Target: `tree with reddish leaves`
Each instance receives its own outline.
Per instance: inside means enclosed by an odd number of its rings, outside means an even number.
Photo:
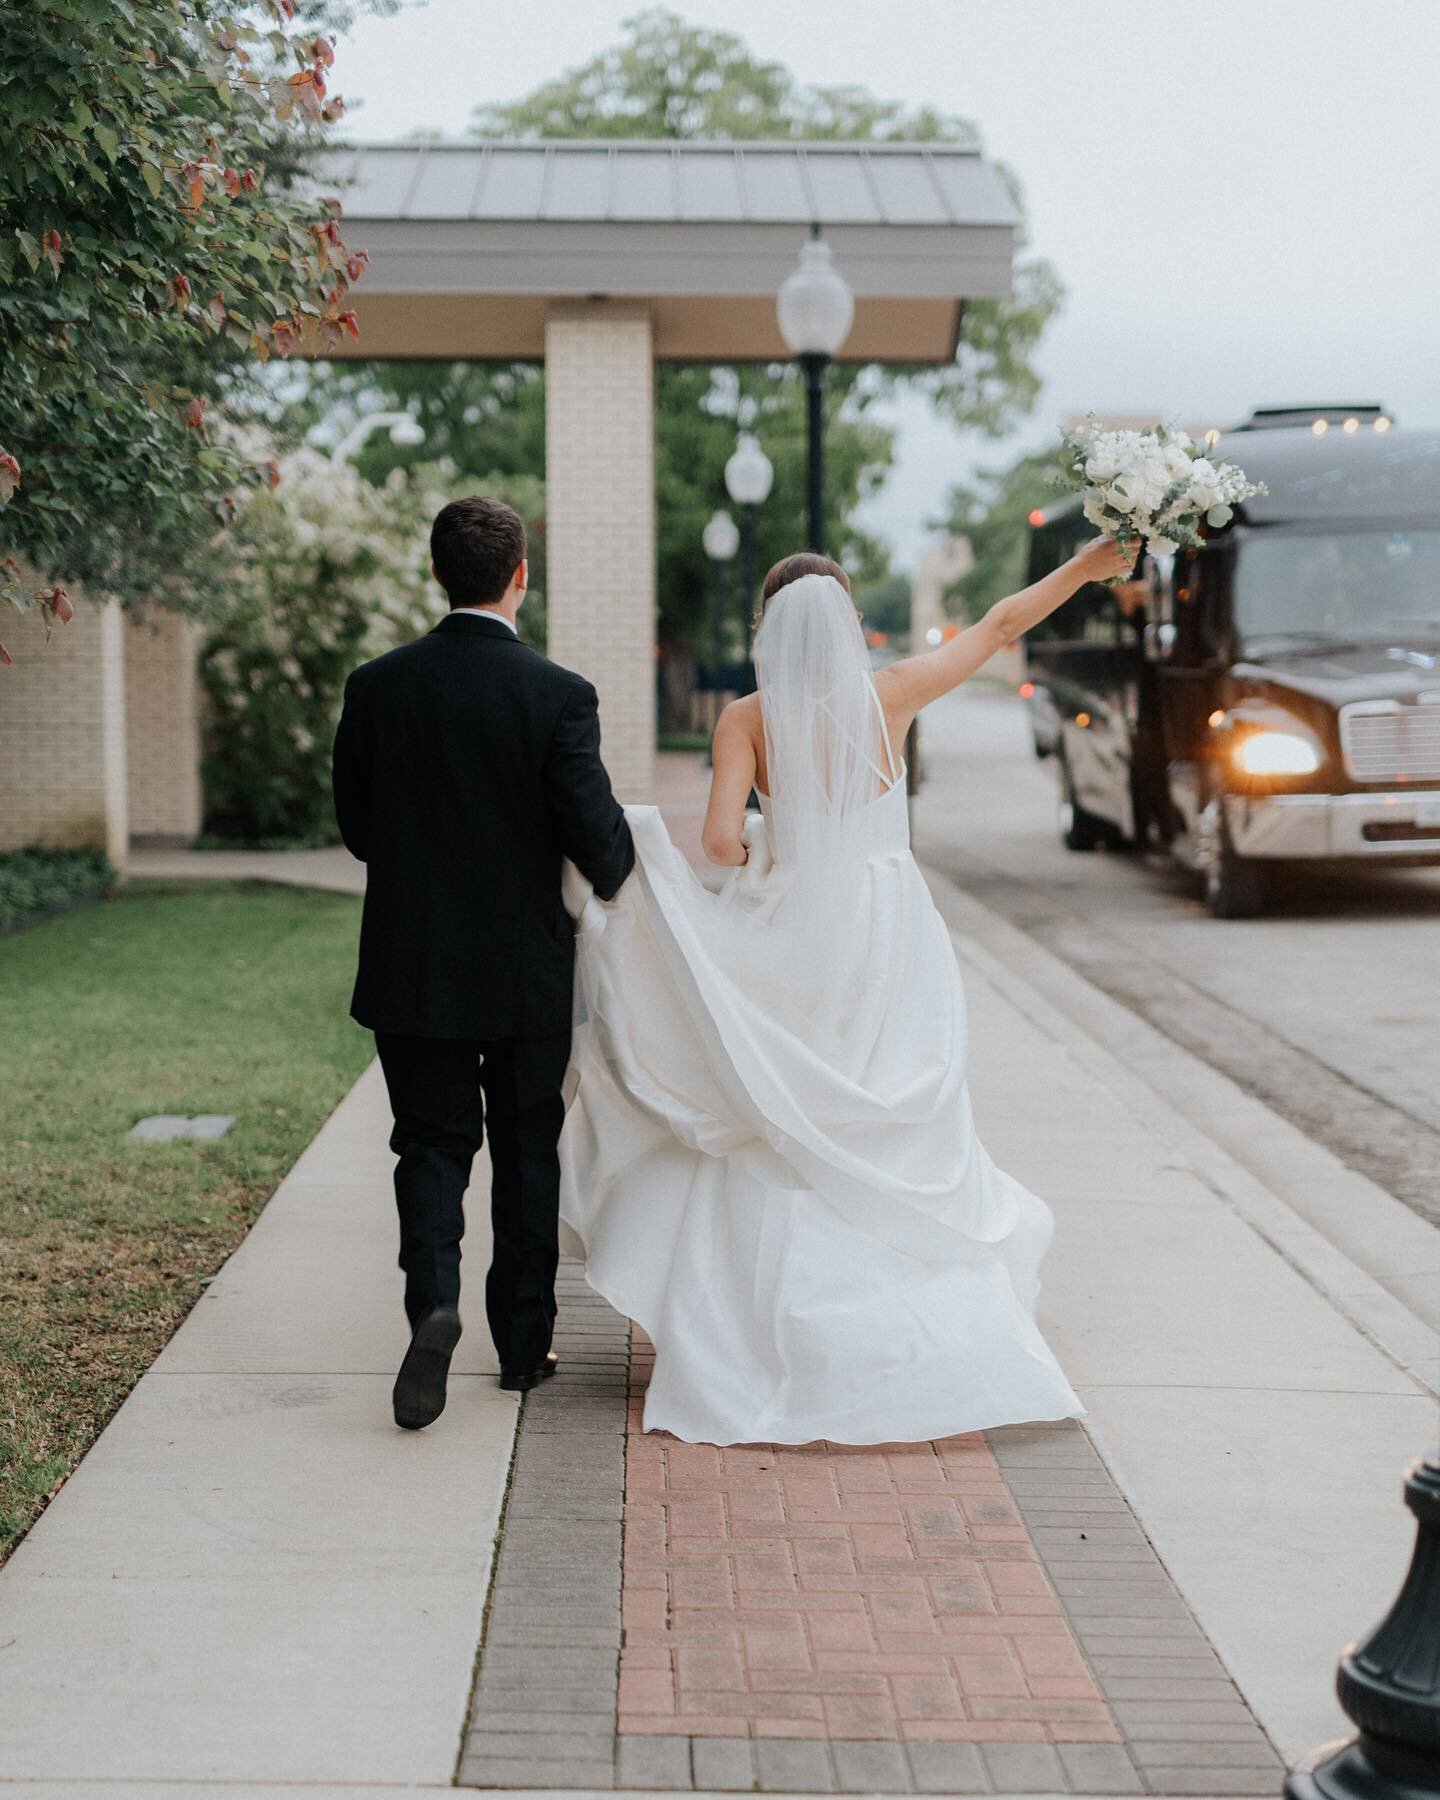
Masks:
[[[6,92],[0,166],[0,598],[63,622],[71,607],[65,585],[80,582],[127,600],[196,608],[217,588],[226,560],[220,533],[241,488],[270,478],[269,448],[247,456],[242,424],[260,361],[314,344],[331,347],[357,333],[347,295],[365,260],[342,239],[339,199],[318,203],[301,184],[309,151],[344,108],[331,86],[335,36],[354,8],[265,0],[229,5],[193,0],[0,0],[0,91]]]

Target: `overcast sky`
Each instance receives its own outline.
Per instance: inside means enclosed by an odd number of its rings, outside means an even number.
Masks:
[[[699,24],[737,31],[758,55],[783,62],[809,84],[863,84],[882,97],[932,104],[975,120],[987,150],[1011,163],[1025,185],[1033,248],[1056,263],[1069,295],[1038,356],[1047,383],[1034,413],[1013,437],[997,444],[955,434],[910,405],[901,410],[898,466],[865,517],[910,561],[953,480],[1050,439],[1067,413],[1156,411],[1188,421],[1232,422],[1255,404],[1381,400],[1406,424],[1440,425],[1440,0],[1108,0],[1104,6],[1057,0],[672,0],[672,9]],[[363,20],[339,48],[335,84],[353,107],[346,124],[356,139],[385,141],[421,128],[461,137],[478,101],[512,99],[613,42],[638,6],[606,0],[413,0],[397,18]]]

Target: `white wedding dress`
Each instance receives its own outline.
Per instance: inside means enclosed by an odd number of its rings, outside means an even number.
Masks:
[[[1039,1268],[1054,1228],[1047,1205],[994,1165],[976,1136],[966,1084],[967,1008],[951,942],[910,851],[905,785],[893,769],[855,609],[837,581],[810,575],[773,599],[756,642],[772,799],[745,823],[750,860],[717,893],[705,889],[650,806],[627,807],[638,865],[613,902],[599,902],[570,871],[570,904],[578,919],[577,1028],[562,1157],[562,1218],[581,1243],[589,1284],[647,1332],[657,1350],[643,1424],[691,1442],[915,1442],[1021,1421],[1075,1416],[1084,1411],[1033,1320]]]

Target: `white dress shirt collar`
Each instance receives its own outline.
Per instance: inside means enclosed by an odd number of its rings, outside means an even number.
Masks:
[[[451,609],[452,613],[463,613],[493,619],[500,623],[518,637],[518,629],[510,619],[493,607],[466,606]]]

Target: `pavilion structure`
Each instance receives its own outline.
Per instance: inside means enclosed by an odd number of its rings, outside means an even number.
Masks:
[[[351,355],[376,359],[536,360],[545,363],[549,654],[592,679],[600,693],[605,755],[623,799],[649,797],[654,751],[655,566],[653,376],[655,362],[784,362],[774,296],[817,225],[856,299],[843,361],[940,365],[953,359],[966,300],[1009,293],[1018,216],[996,169],[974,146],[944,143],[578,141],[360,146],[326,153],[321,187],[343,199],[347,242],[371,256],[353,299],[362,334]],[[27,643],[0,686],[0,847],[37,839],[64,842],[184,841],[201,823],[192,630],[175,619],[132,625],[104,606],[87,606],[48,648]]]

